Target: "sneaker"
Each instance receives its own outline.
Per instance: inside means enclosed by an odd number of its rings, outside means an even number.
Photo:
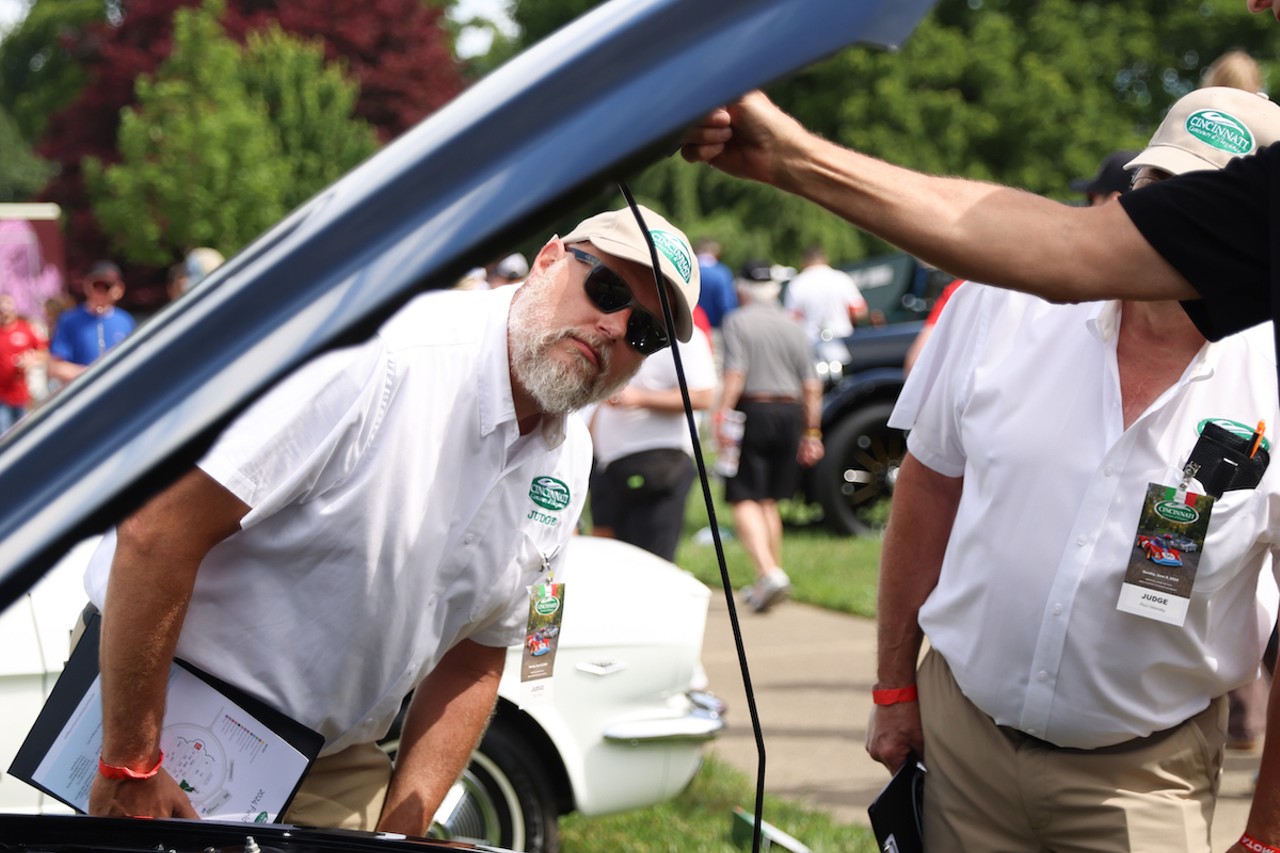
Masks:
[[[748,602],[756,612],[764,612],[772,605],[784,599],[788,596],[791,586],[789,578],[781,568],[776,568],[771,571],[755,585],[753,594],[748,598]]]

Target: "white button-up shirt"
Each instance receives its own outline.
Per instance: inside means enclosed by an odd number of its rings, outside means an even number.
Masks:
[[[1259,595],[1259,574],[1273,572],[1280,518],[1280,472],[1270,467],[1257,489],[1227,491],[1214,505],[1185,624],[1178,627],[1116,610],[1148,482],[1175,486],[1206,419],[1226,419],[1251,428],[1262,418],[1272,430],[1280,425],[1270,324],[1203,346],[1184,374],[1125,430],[1116,355],[1119,303],[1060,304],[969,283],[953,296],[898,402],[890,424],[910,430],[909,449],[922,463],[945,476],[964,478],[963,492],[937,585],[920,610],[919,620],[933,647],[944,655],[966,697],[998,723],[1062,746],[1096,748],[1169,728],[1203,710],[1211,699],[1253,679],[1276,616],[1275,585],[1268,579]]]
[[[527,587],[556,569],[585,501],[591,442],[579,418],[544,419],[544,429],[521,437],[516,421],[507,360],[507,314],[514,287],[496,291],[428,294],[401,310],[367,343],[319,357],[268,393],[227,429],[199,466],[251,507],[240,532],[216,546],[202,563],[176,655],[245,690],[326,736],[325,754],[384,735],[405,696],[457,642],[467,637],[486,646],[506,646],[521,641],[528,610]],[[91,598],[101,606],[115,536],[108,536],[90,568],[87,585]]]

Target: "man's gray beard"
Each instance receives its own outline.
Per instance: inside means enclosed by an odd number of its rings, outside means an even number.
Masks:
[[[599,370],[593,374],[591,365],[584,357],[575,354],[567,361],[550,355],[552,346],[568,337],[567,331],[550,329],[552,311],[546,297],[547,289],[538,282],[527,282],[522,288],[530,291],[517,294],[510,308],[508,336],[512,368],[515,379],[532,397],[543,413],[554,415],[565,414],[608,398],[628,382],[632,375],[620,377],[610,382],[607,378],[612,359],[608,341],[592,338],[587,341],[600,356]]]

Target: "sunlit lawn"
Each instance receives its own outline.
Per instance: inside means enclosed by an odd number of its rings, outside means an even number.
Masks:
[[[721,853],[750,848],[749,838],[741,847],[732,841],[733,809],[736,805],[750,812],[754,801],[753,783],[746,774],[712,757],[707,761],[687,790],[675,799],[658,806],[604,817],[588,818],[575,814],[560,820],[562,853],[599,853],[603,851],[625,851],[629,853]],[[764,813],[768,822],[802,842],[815,853],[873,853],[877,849],[870,831],[864,827],[838,824],[825,815],[767,796]]]

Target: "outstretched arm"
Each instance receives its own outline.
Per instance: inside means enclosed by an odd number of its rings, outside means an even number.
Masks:
[[[957,276],[1040,295],[1054,301],[1071,302],[1110,298],[1152,300],[1197,298],[1195,290],[1145,240],[1119,205],[1075,208],[1022,191],[983,182],[926,175],[892,165],[816,137],[757,91],[713,113],[687,135],[682,155],[692,162],[705,162],[732,175],[770,184],[819,204],[856,225]]]
[[[451,649],[436,667],[416,689],[407,714],[395,768],[378,826],[380,831],[423,837],[446,794],[465,768],[472,752],[481,739],[495,704],[498,686],[505,663],[507,649],[481,645],[470,640],[463,640]]]
[[[239,529],[239,522],[249,508],[201,470],[194,469],[120,525],[102,620],[100,659],[103,711],[103,741],[101,757],[105,764],[138,772],[152,769],[158,762],[167,683],[174,652],[200,563],[213,546]],[[101,815],[197,818],[186,795],[164,770],[148,779],[110,779],[97,774],[90,789],[90,814]]]

